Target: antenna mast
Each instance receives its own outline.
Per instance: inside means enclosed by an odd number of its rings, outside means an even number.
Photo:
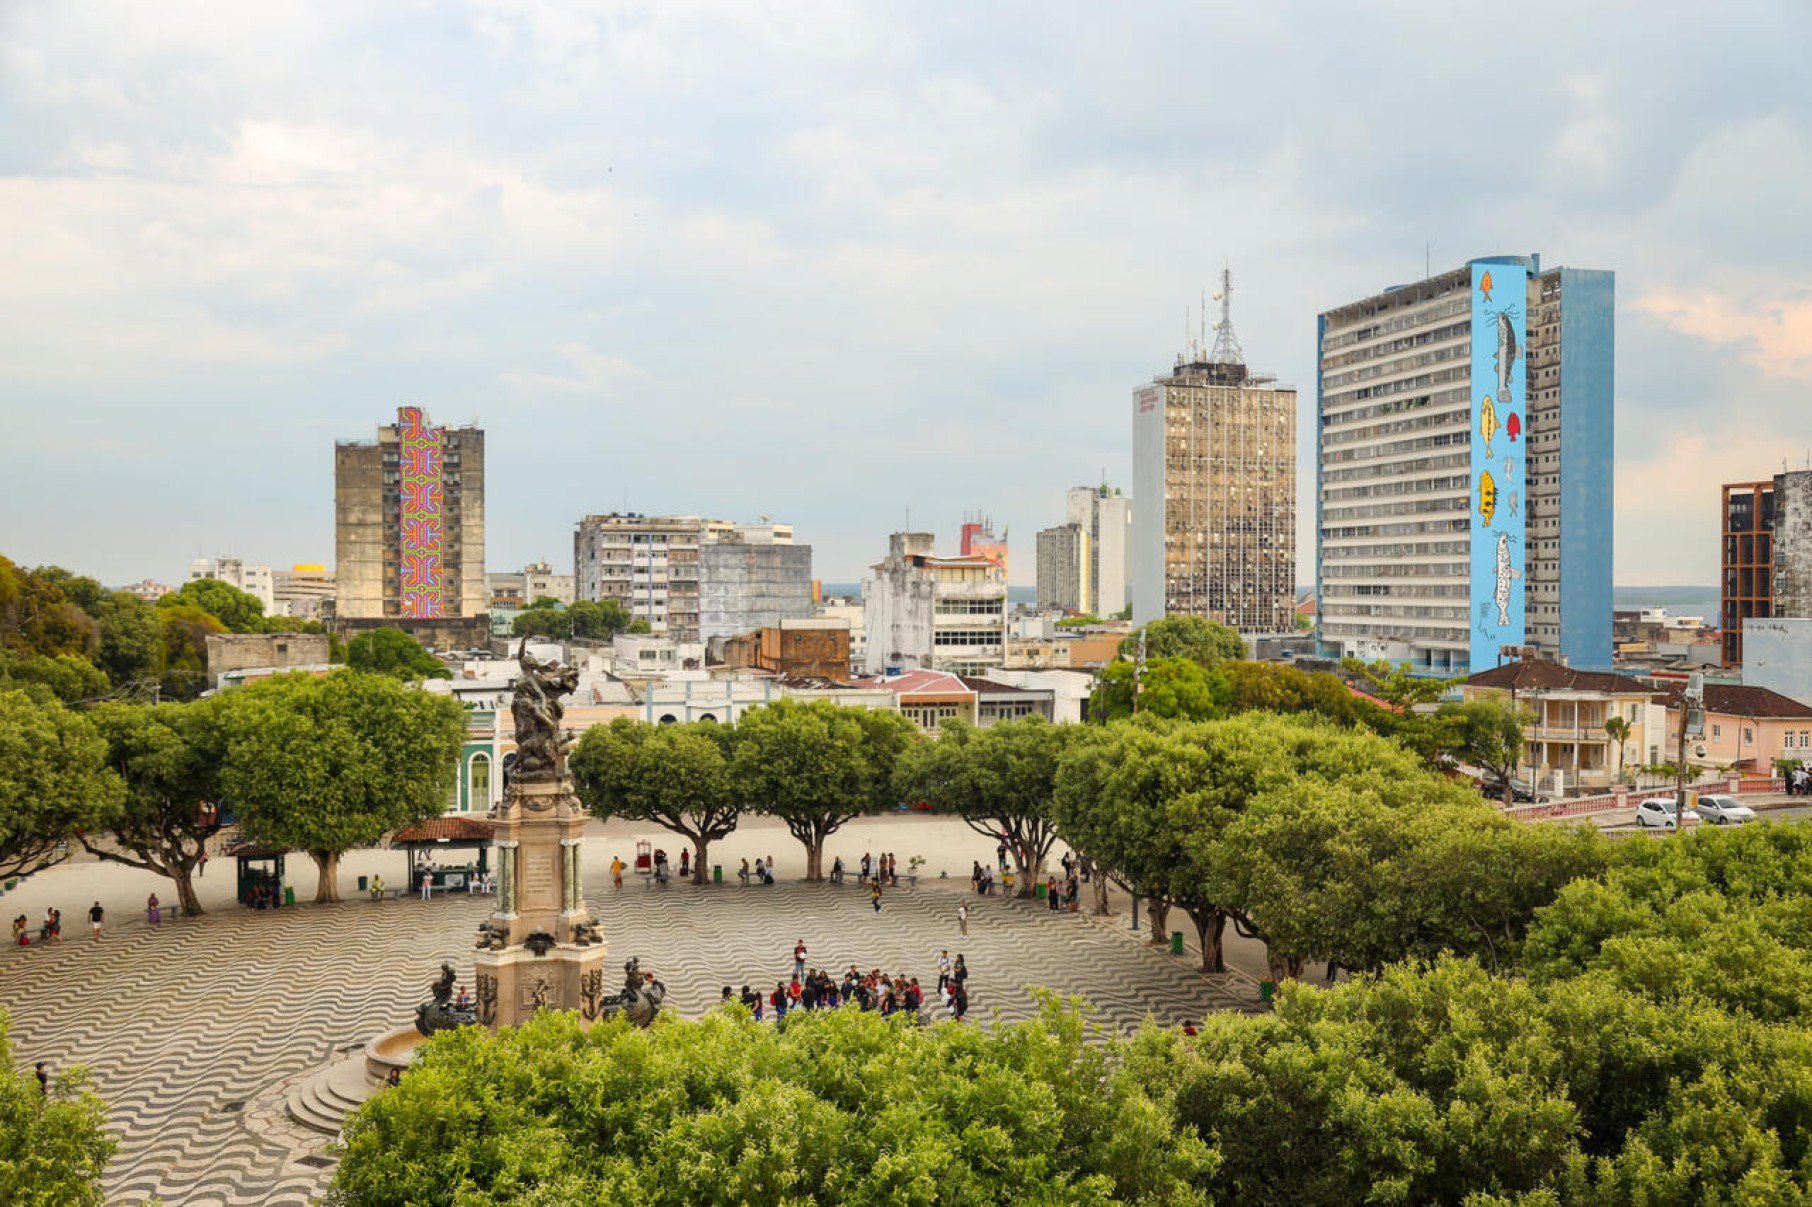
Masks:
[[[1215,364],[1244,365],[1243,352],[1233,331],[1230,319],[1230,297],[1232,290],[1230,268],[1224,267],[1221,276],[1221,289],[1214,297],[1221,303],[1221,318],[1215,326],[1216,339],[1208,361]]]

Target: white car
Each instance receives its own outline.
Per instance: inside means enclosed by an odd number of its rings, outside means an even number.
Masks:
[[[1637,807],[1635,820],[1637,825],[1645,827],[1657,827],[1672,829],[1676,827],[1675,802],[1674,797],[1655,797],[1642,800]],[[1684,815],[1688,822],[1696,820],[1695,816],[1689,809]]]
[[[1695,809],[1699,817],[1708,823],[1721,825],[1740,824],[1755,820],[1756,814],[1752,809],[1740,803],[1732,796],[1717,794],[1704,794],[1699,797]]]

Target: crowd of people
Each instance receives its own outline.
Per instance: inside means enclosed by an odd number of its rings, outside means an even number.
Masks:
[[[889,974],[876,967],[864,972],[854,963],[840,974],[828,969],[807,967],[803,940],[795,946],[793,975],[790,980],[777,980],[772,990],[764,994],[745,984],[737,995],[728,984],[722,988],[722,1002],[739,1001],[759,1022],[769,1018],[779,1023],[793,1010],[823,1010],[849,1006],[890,1017],[901,1014],[917,1023],[930,1022],[932,1007],[927,1007],[926,994],[918,978],[902,973]],[[940,953],[936,1000],[949,1019],[960,1020],[968,1014],[967,966],[961,954],[952,959],[947,950]]]

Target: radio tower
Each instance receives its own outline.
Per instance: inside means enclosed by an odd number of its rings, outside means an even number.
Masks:
[[[1220,290],[1214,296],[1220,303],[1221,312],[1219,321],[1214,328],[1216,337],[1208,362],[1216,364],[1244,365],[1243,353],[1230,322],[1230,296],[1232,291],[1230,269],[1224,266],[1221,276]]]

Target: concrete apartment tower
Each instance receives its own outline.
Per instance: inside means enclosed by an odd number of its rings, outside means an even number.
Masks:
[[[1037,603],[1043,609],[1057,608],[1109,617],[1127,607],[1127,591],[1131,501],[1116,489],[1105,485],[1098,487],[1075,487],[1066,492],[1065,524],[1037,533]]]
[[[431,621],[483,616],[487,605],[484,563],[484,433],[476,427],[434,427],[419,407],[401,407],[395,424],[378,428],[377,440],[338,442],[335,449],[336,550],[335,583],[336,621],[407,620]]]
[[[1722,493],[1721,605],[1722,661],[1730,667],[1745,667],[1744,629],[1747,621],[1772,619],[1801,620],[1812,618],[1812,470],[1786,471],[1767,480],[1724,485]]]
[[[1138,625],[1165,616],[1199,616],[1223,622],[1245,633],[1284,633],[1294,630],[1295,564],[1295,389],[1278,386],[1273,377],[1250,374],[1229,320],[1230,274],[1223,271],[1218,300],[1223,304],[1212,349],[1204,353],[1197,343],[1179,358],[1173,372],[1133,391],[1133,497],[1141,502],[1131,515],[1131,617]]]
[[[1418,673],[1446,676],[1476,673],[1498,664],[1506,647],[1530,646],[1579,670],[1611,667],[1614,275],[1600,270],[1541,269],[1538,256],[1478,258],[1459,268],[1327,311],[1319,317],[1317,492],[1319,641],[1323,654],[1406,662]]]

